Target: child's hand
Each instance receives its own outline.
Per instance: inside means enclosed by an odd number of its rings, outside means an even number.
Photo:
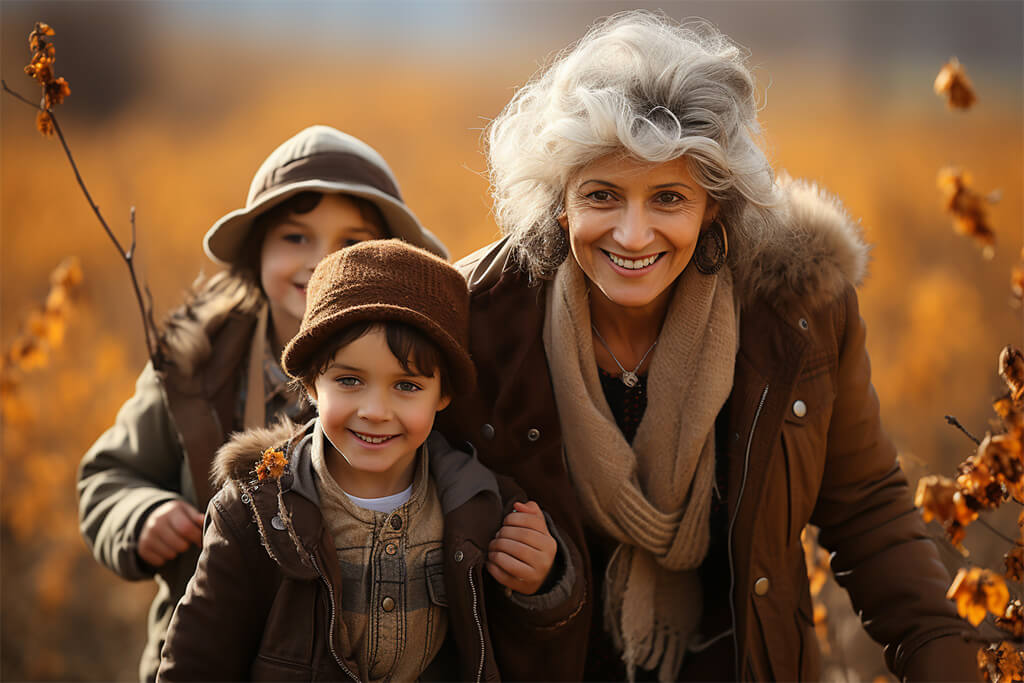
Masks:
[[[507,588],[526,595],[532,595],[542,586],[554,562],[558,545],[548,530],[543,513],[535,501],[524,503],[514,502],[514,510],[505,517],[503,525],[489,545],[486,566],[493,578]]]
[[[173,500],[159,505],[148,516],[140,533],[137,552],[140,558],[151,567],[160,567],[186,550],[191,545],[201,545],[202,541],[204,515],[193,506],[183,500]]]

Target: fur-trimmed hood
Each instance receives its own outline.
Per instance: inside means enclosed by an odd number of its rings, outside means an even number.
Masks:
[[[303,435],[304,427],[285,420],[269,428],[257,428],[237,433],[219,449],[211,470],[211,479],[215,490],[220,488],[229,481],[247,481],[255,477],[255,470],[265,450],[276,447],[284,449],[294,437]]]
[[[838,198],[809,181],[793,179],[783,172],[776,181],[780,199],[778,206],[773,207],[774,225],[759,226],[750,231],[754,237],[731,263],[742,302],[748,303],[758,299],[798,300],[810,310],[837,298],[847,284],[860,285],[866,273],[869,247],[864,240],[859,223],[852,219]]]
[[[865,242],[858,222],[852,219],[838,199],[813,183],[781,174],[777,180],[778,203],[766,210],[770,220],[766,221],[750,211],[750,220],[759,224],[746,226],[747,238],[730,253],[729,263],[733,271],[737,294],[743,305],[759,299],[777,302],[798,302],[811,310],[838,297],[847,284],[860,285],[866,273],[869,247]],[[511,243],[505,238],[462,259],[455,265],[466,278],[472,292],[488,288],[497,282],[503,272],[517,268]]]

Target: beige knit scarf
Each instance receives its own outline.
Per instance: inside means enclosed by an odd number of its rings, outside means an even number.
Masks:
[[[738,339],[738,321],[729,268],[709,277],[688,266],[677,281],[648,371],[648,404],[631,448],[616,424],[603,393],[596,365],[591,329],[588,282],[571,256],[559,269],[550,289],[543,335],[571,477],[590,522],[620,543],[609,561],[604,581],[605,626],[621,653],[632,681],[636,666],[658,671],[659,680],[674,680],[681,666],[689,638],[697,627],[702,611],[702,591],[697,571],[708,548],[710,499],[714,473],[714,421],[731,390]]]

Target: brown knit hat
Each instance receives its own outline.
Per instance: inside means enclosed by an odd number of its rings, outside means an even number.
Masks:
[[[282,367],[293,379],[304,370],[317,348],[336,333],[357,322],[396,321],[412,325],[427,335],[444,355],[451,376],[449,380],[456,394],[469,393],[476,381],[475,367],[468,352],[469,315],[469,297],[467,285],[461,275],[447,262],[425,250],[396,239],[365,241],[332,253],[318,264],[307,285],[306,309],[299,332],[287,345],[282,356]]]

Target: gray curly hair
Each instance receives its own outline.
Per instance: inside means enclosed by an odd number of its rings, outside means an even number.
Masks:
[[[680,24],[663,15],[639,10],[619,13],[598,21],[580,41],[566,50],[519,91],[487,129],[488,166],[496,218],[503,234],[508,235],[520,265],[536,278],[549,278],[569,253],[567,240],[556,219],[562,212],[566,185],[574,172],[596,159],[615,152],[656,163],[687,156],[694,178],[720,206],[718,215],[730,238],[730,260],[749,243],[752,226],[773,220],[769,208],[776,204],[772,170],[761,147],[754,80],[745,63],[747,54],[712,25],[701,20]]]

